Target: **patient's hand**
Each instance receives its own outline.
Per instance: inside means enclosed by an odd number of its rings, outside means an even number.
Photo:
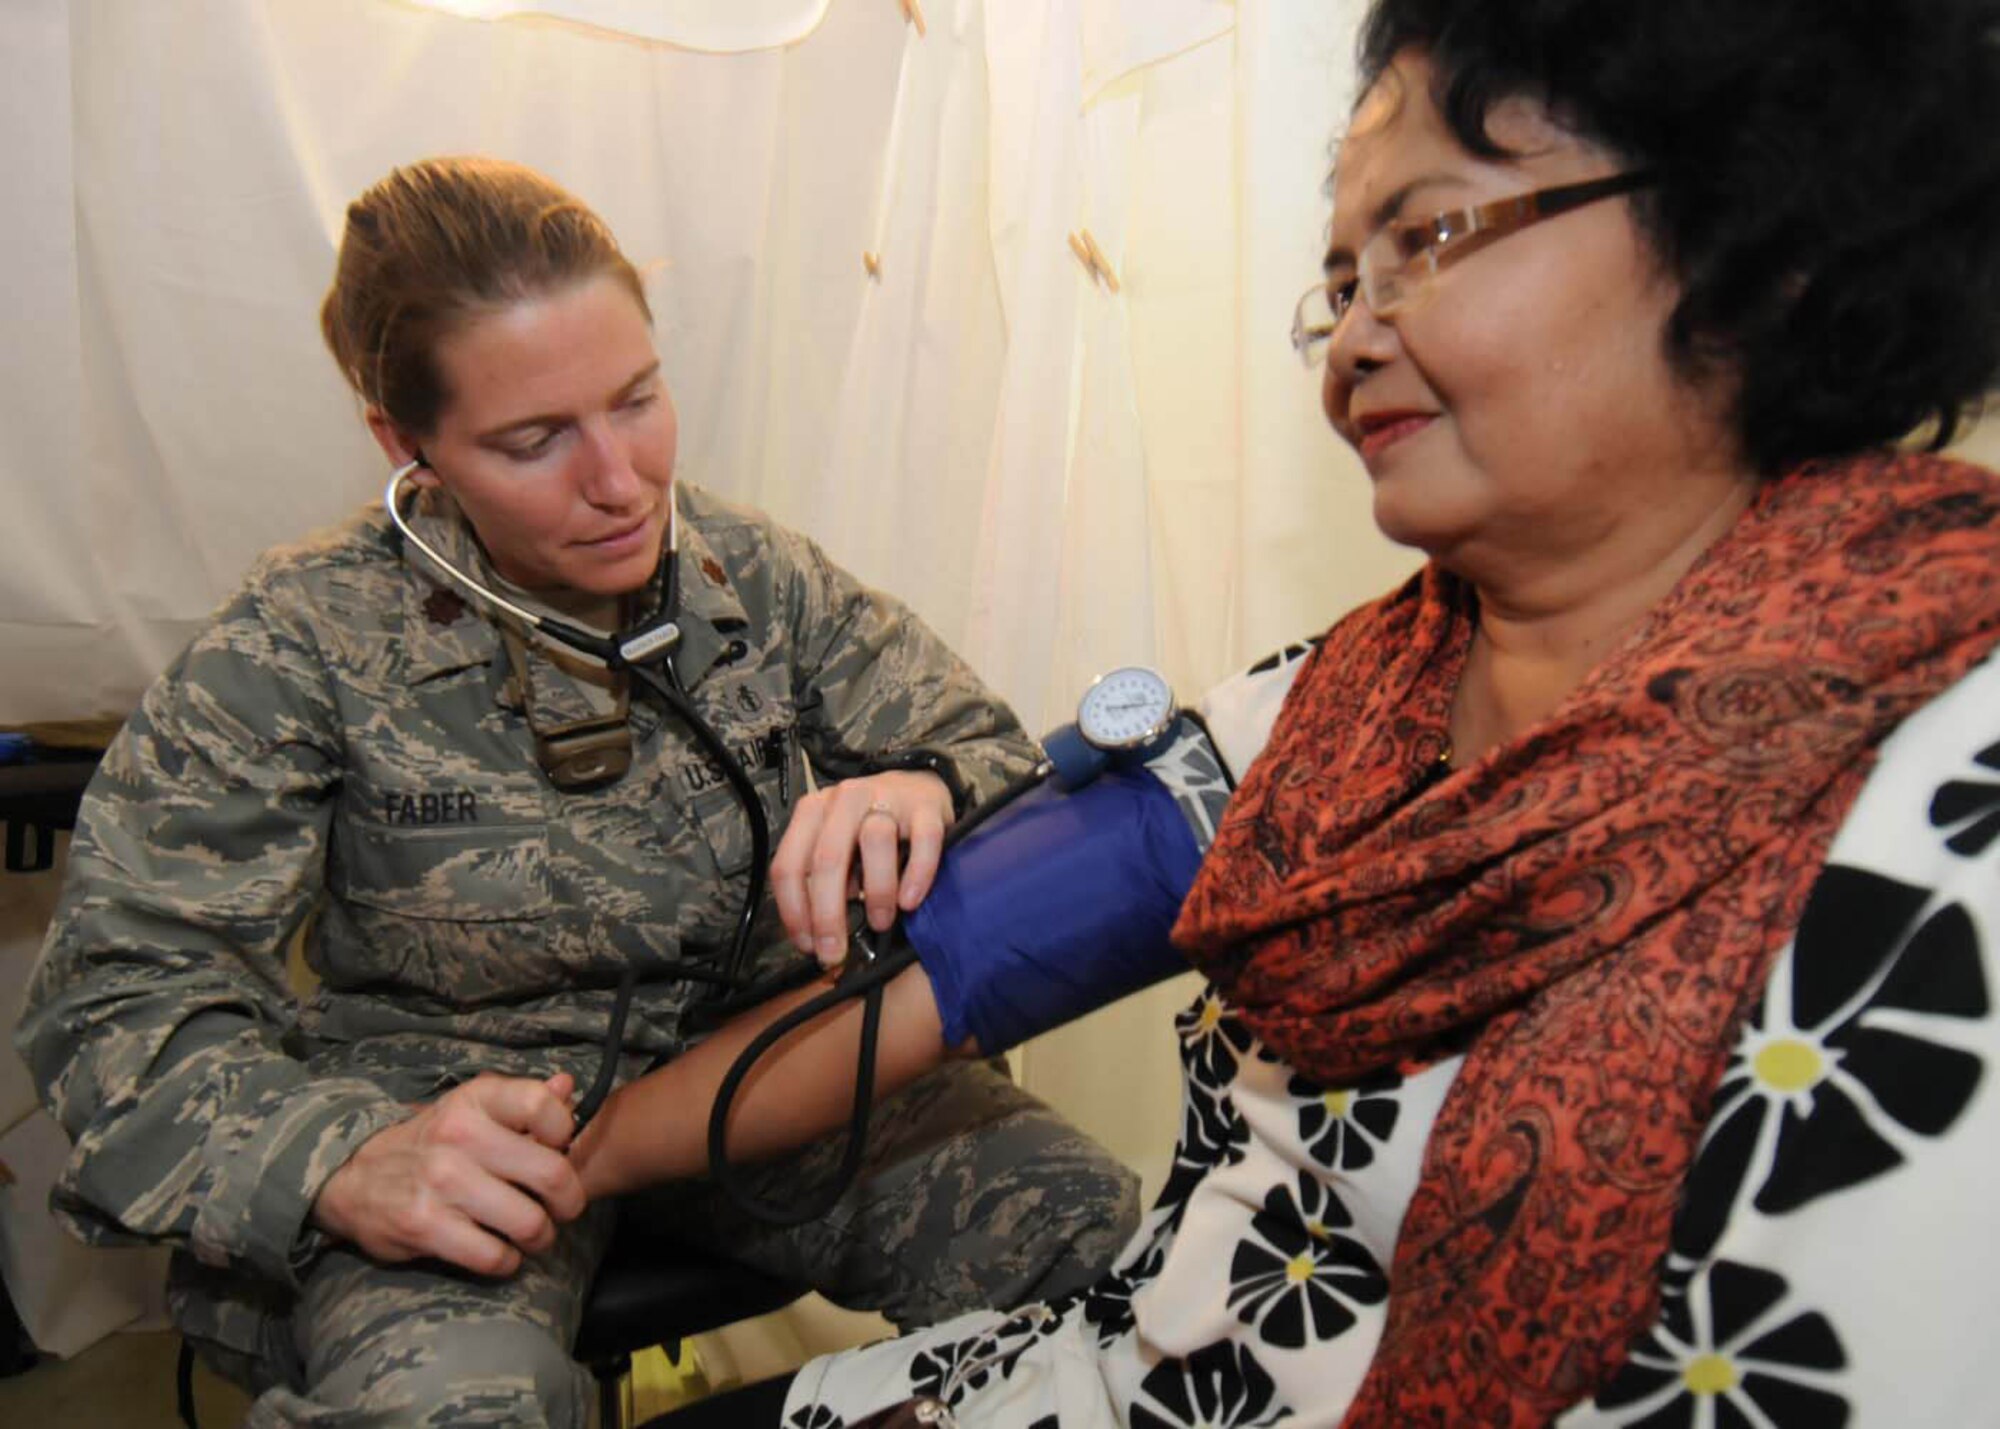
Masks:
[[[814,954],[824,967],[836,966],[846,954],[848,901],[859,891],[870,927],[883,932],[899,912],[914,909],[930,891],[953,810],[949,789],[936,775],[923,771],[894,771],[838,782],[801,800],[771,865],[771,889],[785,927],[801,951]]]

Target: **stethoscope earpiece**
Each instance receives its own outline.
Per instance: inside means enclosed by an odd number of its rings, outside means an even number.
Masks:
[[[449,560],[411,527],[402,510],[403,486],[418,469],[431,470],[421,453],[397,468],[390,474],[383,499],[387,513],[400,536],[464,593],[489,610],[502,612],[530,628],[575,650],[617,666],[622,659],[619,640],[606,639],[579,628],[529,610],[499,594]]]
[[[453,563],[421,537],[410,525],[402,510],[403,486],[419,470],[434,471],[420,450],[413,458],[390,473],[382,500],[396,531],[457,587],[489,610],[503,612],[541,634],[618,670],[658,660],[663,662],[669,679],[677,682],[671,657],[682,639],[679,624],[678,507],[670,493],[663,582],[665,609],[656,619],[636,630],[620,632],[608,639],[551,617],[531,611],[499,594]]]

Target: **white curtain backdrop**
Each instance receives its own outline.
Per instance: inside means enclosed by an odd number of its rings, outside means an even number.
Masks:
[[[0,346],[0,457],[9,495],[0,566],[0,723],[123,713],[256,552],[371,497],[380,465],[318,340],[314,318],[347,198],[399,161],[443,150],[494,152],[544,167],[601,209],[651,275],[663,353],[684,420],[685,472],[810,530],[853,568],[915,602],[1037,725],[1060,719],[1083,682],[1110,663],[1158,660],[1190,694],[1269,645],[1316,627],[1408,566],[1369,530],[1364,483],[1319,420],[1315,383],[1283,342],[1291,299],[1313,273],[1326,218],[1321,182],[1346,93],[1354,1],[932,0],[922,40],[893,0],[601,3],[600,17],[652,17],[674,45],[532,15],[485,21],[450,9],[590,14],[589,4],[440,0],[441,10],[389,0],[13,0],[0,13],[10,143],[0,161],[13,200],[1,235],[12,318]],[[1086,228],[1113,262],[1120,291],[1091,279],[1067,241]]]
[[[316,332],[346,200],[396,164],[430,153],[484,151],[541,167],[602,211],[650,278],[663,363],[682,415],[682,473],[816,535],[851,570],[911,601],[1015,706],[1032,729],[1062,722],[1090,677],[1118,663],[1157,663],[1186,697],[1384,587],[1414,564],[1373,533],[1364,476],[1324,428],[1316,387],[1285,341],[1292,300],[1318,269],[1330,145],[1349,101],[1353,0],[928,0],[923,38],[893,0],[624,0],[580,26],[589,0],[534,6],[459,0],[12,0],[0,7],[1,273],[10,318],[0,339],[0,724],[123,714],[258,552],[374,498],[385,471]],[[1020,1057],[1024,1079],[1159,1183],[1179,1106],[1167,1014],[1187,992],[1176,983],[1040,1041]],[[1086,230],[1111,262],[1117,291],[1078,262],[1069,238]],[[26,1087],[10,1077],[0,1130],[29,1114]],[[7,932],[9,959],[32,957],[34,928]],[[612,9],[645,20],[639,36],[610,29]]]
[[[174,0],[8,0],[0,6],[0,276],[7,315],[0,350],[0,724],[122,715],[257,553],[374,497],[385,473],[316,332],[345,201],[397,163],[437,152],[487,151],[542,167],[601,210],[650,276],[664,366],[682,414],[683,473],[814,534],[848,567],[911,601],[1040,730],[1062,721],[1090,677],[1121,662],[1157,663],[1187,698],[1275,645],[1317,629],[1415,564],[1373,532],[1364,475],[1325,430],[1316,385],[1285,342],[1292,301],[1318,269],[1330,148],[1351,98],[1352,0],[928,0],[923,38],[892,0]],[[1175,983],[1039,1041],[1021,1056],[1024,1079],[1159,1183],[1179,1105],[1167,1016],[1188,991]],[[0,988],[12,999],[32,957],[47,893],[0,901]],[[8,1152],[33,1140],[26,1078],[1,1066],[0,1112]],[[1116,272],[1116,291],[1077,262],[1069,239],[1087,230]]]

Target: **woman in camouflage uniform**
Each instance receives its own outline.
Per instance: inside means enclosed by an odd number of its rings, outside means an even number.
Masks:
[[[205,1354],[259,1391],[252,1423],[583,1424],[591,1395],[568,1350],[614,1203],[589,1203],[567,1152],[576,1088],[592,1077],[620,976],[640,978],[618,1063],[624,1077],[687,1046],[700,989],[673,965],[723,959],[747,885],[752,843],[736,796],[680,720],[630,697],[625,678],[472,607],[372,506],[335,530],[269,554],[143,700],[86,795],[60,905],[18,1040],[75,1151],[54,1197],[59,1215],[84,1239],[175,1244],[174,1313]],[[926,892],[945,825],[1034,757],[1013,715],[902,605],[855,582],[805,539],[675,479],[676,425],[640,280],[599,218],[539,174],[500,162],[444,159],[399,168],[353,203],[321,325],[381,447],[422,489],[409,519],[427,543],[516,602],[604,632],[628,628],[663,607],[669,504],[679,510],[679,675],[690,701],[746,766],[779,840],[754,970],[839,949],[851,883],[880,927]],[[1137,1218],[1132,1176],[985,1063],[955,1062],[918,1080],[879,1108],[862,1181],[823,1221],[782,1233],[737,1220],[698,1184],[653,1207],[705,1241],[905,1323],[1085,1285],[1108,1264]],[[829,1167],[836,1148],[815,1147],[766,1173],[793,1188]],[[316,990],[295,997],[284,960],[300,930]]]

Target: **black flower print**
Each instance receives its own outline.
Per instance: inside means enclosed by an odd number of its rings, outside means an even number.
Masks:
[[[1772,1272],[1723,1260],[1696,1276],[1684,1291],[1665,1300],[1660,1323],[1638,1347],[1594,1403],[1625,1429],[1751,1429],[1841,1429],[1851,1417],[1851,1405],[1837,1392],[1848,1360],[1837,1336],[1823,1315],[1785,1305],[1787,1282]]]
[[[1298,1120],[1300,1137],[1317,1163],[1332,1170],[1353,1172],[1372,1164],[1377,1146],[1389,1140],[1401,1109],[1393,1094],[1402,1086],[1403,1077],[1392,1068],[1372,1074],[1348,1088],[1326,1090],[1298,1075],[1288,1083],[1287,1094],[1300,1101]]]
[[[1229,1011],[1218,991],[1210,985],[1175,1020],[1176,1030],[1183,1043],[1182,1054],[1189,1081],[1214,1095],[1222,1094],[1235,1077],[1241,1058],[1252,1055],[1255,1038]]]
[[[1156,1234],[1168,1238],[1177,1232],[1193,1193],[1214,1166],[1238,1163],[1245,1158],[1251,1138],[1250,1128],[1226,1088],[1215,1092],[1200,1084],[1191,1064],[1183,1087],[1182,1128],[1169,1174],[1155,1203],[1155,1212],[1164,1212]]]
[[[1229,1096],[1211,1096],[1189,1080],[1183,1083],[1182,1127],[1168,1175],[1150,1210],[1155,1223],[1152,1233],[1155,1242],[1169,1240],[1177,1230],[1191,1196],[1213,1166],[1226,1161],[1232,1164],[1244,1158],[1250,1139],[1250,1130]]]
[[[1244,1323],[1256,1326],[1263,1341],[1289,1350],[1336,1338],[1357,1323],[1353,1305],[1376,1305],[1387,1297],[1388,1281],[1366,1245],[1340,1232],[1353,1225],[1352,1216],[1331,1189],[1308,1173],[1301,1173],[1296,1186],[1275,1185],[1251,1221],[1249,1237],[1239,1242],[1231,1263],[1228,1303]]]
[[[1190,1081],[1186,1088],[1182,1135],[1176,1158],[1204,1168],[1224,1163],[1235,1165],[1244,1159],[1250,1140],[1249,1128],[1233,1098],[1226,1092],[1212,1096]]]
[[[1166,1225],[1170,1229],[1177,1227],[1187,1202],[1210,1168],[1209,1161],[1192,1159],[1199,1148],[1190,1145],[1184,1129],[1184,1134],[1154,1209],[1167,1211]]]
[[[1950,780],[1937,790],[1930,805],[1929,820],[1933,826],[1942,829],[1959,826],[1945,842],[1953,853],[1969,857],[1983,853],[2000,835],[2000,780],[1968,780]],[[1974,758],[1973,763],[2000,776],[2000,744],[1994,744],[1980,751]]]
[[[918,1396],[928,1396],[950,1403],[965,1392],[982,1388],[988,1381],[993,1364],[980,1364],[990,1346],[988,1335],[980,1335],[969,1339],[931,1347],[918,1355],[909,1366],[911,1394]]]
[[[1140,1398],[1131,1405],[1129,1422],[1133,1429],[1243,1429],[1274,1424],[1289,1416],[1290,1410],[1275,1403],[1275,1384],[1248,1348],[1224,1341],[1203,1348],[1182,1361],[1166,1360],[1149,1372],[1140,1386]]]
[[[1853,868],[1830,864],[1817,880],[1796,935],[1794,953],[1775,968],[1759,1011],[1740,1039],[1717,1090],[1709,1131],[1689,1177],[1674,1235],[1674,1251],[1697,1262],[1713,1250],[1747,1185],[1755,1183],[1753,1205],[1766,1215],[1781,1215],[1901,1165],[1914,1136],[1938,1137],[1962,1114],[1982,1075],[1981,1059],[1950,1044],[1956,1022],[1985,1016],[1989,1007],[1977,930],[1956,902],[1927,911],[1929,891]]]
[[[1164,1244],[1177,1235],[1193,1195],[1213,1167],[1229,1150],[1234,1149],[1240,1154],[1248,1142],[1248,1127],[1239,1119],[1225,1130],[1242,1130],[1241,1139],[1216,1150],[1208,1150],[1193,1137],[1196,1123],[1191,1107],[1186,1113],[1182,1138],[1155,1207],[1156,1213],[1162,1213],[1155,1235]]]
[[[1136,1322],[1132,1301],[1138,1289],[1152,1282],[1164,1264],[1166,1241],[1159,1241],[1131,1266],[1122,1271],[1102,1277],[1084,1295],[1082,1303],[1085,1322],[1094,1327],[1098,1345],[1107,1346],[1131,1331]]]
[[[909,1370],[913,1395],[928,1395],[954,1407],[966,1394],[984,1387],[992,1374],[1010,1378],[1025,1351],[1059,1325],[1060,1317],[1046,1307],[1035,1304],[1016,1312],[994,1327],[960,1341],[934,1347],[918,1355]]]
[[[827,1406],[815,1404],[798,1409],[784,1422],[788,1429],[845,1429],[843,1417]]]

